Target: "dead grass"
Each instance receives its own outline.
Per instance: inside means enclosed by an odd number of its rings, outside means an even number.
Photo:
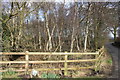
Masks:
[[[102,75],[106,76],[110,76],[112,72],[113,61],[111,56],[107,51],[105,48],[104,54],[102,56],[100,60],[101,62],[99,66],[99,72],[103,74]]]

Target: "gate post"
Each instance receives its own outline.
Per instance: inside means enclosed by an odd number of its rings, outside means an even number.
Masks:
[[[29,54],[27,50],[25,53],[26,64],[25,62],[25,70],[26,68],[25,74],[29,73],[28,72],[29,66]]]
[[[67,59],[68,55],[66,54],[65,55],[65,61],[64,65],[65,69],[64,71],[64,75],[67,76]],[[68,52],[64,52],[66,53]]]

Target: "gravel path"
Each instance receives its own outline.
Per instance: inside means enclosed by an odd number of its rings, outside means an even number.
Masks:
[[[112,43],[107,43],[105,46],[105,47],[111,55],[113,59],[113,72],[111,76],[109,77],[112,78],[119,78],[119,72],[118,74],[120,67],[120,65],[118,59],[119,61],[118,57],[119,59],[118,55],[119,56],[118,54],[120,54],[120,48],[118,48],[112,45]]]

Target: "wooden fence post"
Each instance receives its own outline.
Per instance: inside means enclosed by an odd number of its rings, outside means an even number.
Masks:
[[[66,54],[65,57],[65,61],[64,65],[65,69],[64,71],[64,75],[67,76],[67,59],[68,55]],[[64,52],[66,53],[68,52]]]
[[[94,66],[96,72],[97,70],[98,58],[99,54],[96,54],[95,57],[96,60]],[[95,52],[98,53],[100,52]]]
[[[26,51],[25,56],[26,62],[25,67],[26,71],[25,74],[29,73],[28,72],[29,66],[29,55],[28,51]]]

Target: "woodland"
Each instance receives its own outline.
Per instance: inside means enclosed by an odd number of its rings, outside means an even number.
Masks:
[[[66,51],[71,52],[80,52],[91,51],[95,51],[99,49],[106,43],[110,41],[111,41],[110,38],[111,34],[113,37],[111,38],[112,40],[114,39],[115,40],[117,36],[118,24],[118,3],[116,2],[83,2],[85,3],[77,2],[37,2],[31,2],[33,3],[27,2],[3,2],[1,5],[1,12],[2,14],[0,18],[1,28],[0,27],[1,43],[1,51],[8,52],[20,52],[24,51],[43,52],[62,52]]]

